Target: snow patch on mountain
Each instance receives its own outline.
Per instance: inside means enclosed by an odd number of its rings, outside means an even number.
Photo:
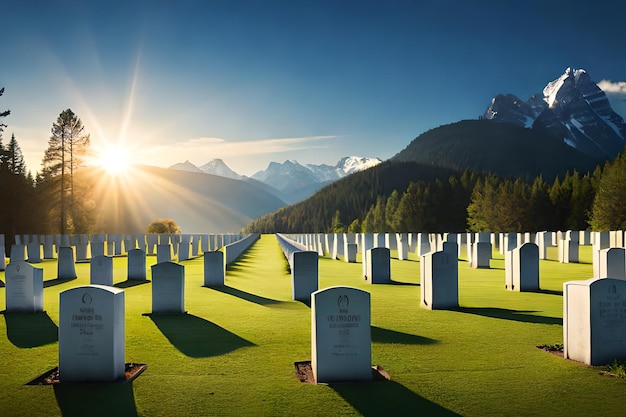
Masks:
[[[226,163],[221,159],[216,158],[201,166],[200,170],[205,173],[216,175],[228,178],[236,179],[240,180],[246,177],[237,173],[228,167]]]

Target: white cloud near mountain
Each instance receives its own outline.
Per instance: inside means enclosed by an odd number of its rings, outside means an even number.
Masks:
[[[604,91],[610,103],[613,110],[623,118],[626,120],[626,81],[618,81],[616,82],[604,79],[597,83],[599,88]]]
[[[621,81],[615,82],[608,80],[602,80],[597,83],[598,87],[608,94],[615,94],[626,95],[626,81]]]

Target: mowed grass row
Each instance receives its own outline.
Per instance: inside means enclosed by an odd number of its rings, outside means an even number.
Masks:
[[[562,343],[562,282],[592,277],[590,247],[581,247],[581,264],[563,264],[549,260],[540,262],[541,292],[515,293],[504,290],[503,257],[495,251],[490,269],[471,269],[463,259],[459,263],[459,311],[430,311],[420,308],[419,263],[414,255],[409,261],[392,260],[391,273],[396,285],[367,285],[361,275],[362,266],[320,257],[319,288],[340,285],[354,286],[372,293],[372,363],[383,366],[393,381],[364,384],[344,383],[317,386],[298,382],[295,376],[293,362],[310,359],[310,308],[291,299],[291,280],[285,260],[274,236],[265,234],[227,273],[225,288],[203,288],[203,259],[185,261],[185,316],[144,316],[151,311],[151,283],[128,286],[126,257],[114,258],[115,285],[125,287],[126,307],[126,362],[147,363],[148,369],[133,382],[122,384],[62,384],[58,386],[25,386],[28,381],[58,365],[57,325],[59,292],[89,282],[89,263],[77,264],[78,280],[56,283],[56,261],[43,261],[44,277],[52,285],[44,289],[46,315],[5,315],[0,321],[0,416],[108,415],[178,416],[246,415],[283,416],[306,415],[451,415],[478,416],[547,415],[557,416],[588,415],[623,416],[626,411],[626,382],[601,375],[594,369],[537,349],[535,345]],[[0,309],[4,309],[5,291],[0,287]],[[549,257],[556,258],[556,251],[550,247]],[[155,257],[148,257],[149,266],[155,262]]]

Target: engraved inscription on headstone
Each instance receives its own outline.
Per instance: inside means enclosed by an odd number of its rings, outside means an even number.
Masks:
[[[59,330],[59,377],[62,382],[80,382],[84,381],[109,382],[124,378],[125,364],[125,325],[124,316],[125,310],[123,290],[105,286],[94,285],[77,287],[60,293]]]
[[[337,286],[328,288],[314,292],[311,297],[312,333],[312,367],[316,383],[324,383],[336,381],[370,381],[372,376],[371,363],[371,317],[370,294],[357,288]]]
[[[595,366],[612,363],[614,359],[621,359],[626,358],[626,281],[621,279],[603,278],[593,278],[585,281],[572,281],[564,283],[564,316],[563,320],[564,342],[564,357]]]
[[[6,306],[7,312],[26,312],[31,313],[43,311],[43,269],[35,268],[23,261],[18,261],[9,263],[6,268],[5,274],[6,286],[5,290]]]

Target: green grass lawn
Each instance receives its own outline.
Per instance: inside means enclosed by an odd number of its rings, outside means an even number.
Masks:
[[[318,386],[299,382],[294,375],[294,361],[310,360],[310,309],[305,304],[291,300],[291,281],[286,262],[274,236],[265,234],[227,273],[225,288],[203,288],[203,259],[185,261],[185,316],[143,316],[151,311],[151,284],[129,285],[126,281],[126,257],[114,258],[115,284],[126,289],[126,362],[147,363],[148,369],[133,382],[117,384],[63,384],[56,386],[26,386],[27,382],[58,365],[57,329],[59,292],[89,282],[89,264],[77,263],[77,281],[56,282],[56,262],[47,260],[41,264],[48,287],[44,289],[45,314],[5,315],[0,319],[0,416],[112,415],[177,416],[249,415],[254,416],[342,415],[585,416],[589,415],[626,416],[626,381],[600,375],[597,369],[569,361],[536,348],[540,344],[562,343],[562,282],[592,277],[591,247],[581,247],[581,264],[561,264],[550,259],[540,263],[541,292],[515,293],[504,290],[504,258],[496,251],[490,269],[471,269],[465,260],[459,262],[460,311],[431,311],[419,308],[419,262],[414,257],[407,261],[392,260],[392,278],[398,285],[367,285],[361,276],[362,266],[320,257],[319,288],[337,285],[353,286],[371,292],[372,326],[372,363],[382,365],[393,381],[368,383],[338,383]],[[0,287],[0,311],[5,307],[5,289]],[[155,263],[155,257],[148,257],[148,265]],[[549,258],[557,258],[551,248]]]

